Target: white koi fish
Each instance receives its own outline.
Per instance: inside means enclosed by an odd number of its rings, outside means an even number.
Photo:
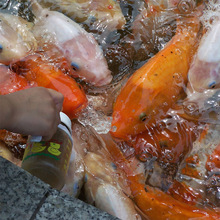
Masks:
[[[210,25],[209,29],[204,35],[201,40],[197,53],[189,71],[188,76],[189,82],[192,89],[198,92],[202,92],[206,89],[220,88],[220,52],[219,54],[220,48],[220,11],[219,9],[219,14],[215,21],[213,21],[213,25]],[[219,8],[220,7],[220,3],[215,4],[219,4]]]
[[[51,43],[52,40],[56,45],[63,53],[66,58],[71,64],[71,65],[76,72],[77,76],[86,81],[96,86],[100,86],[105,85],[111,82],[112,78],[111,72],[108,68],[107,63],[104,57],[101,49],[95,39],[91,34],[87,32],[78,24],[63,14],[55,11],[51,11],[43,8],[34,0],[33,1],[32,8],[34,13],[36,17],[34,29],[34,34],[38,40],[44,43]]]
[[[199,92],[195,91],[191,92],[189,88],[187,91],[187,97],[184,101],[183,104],[183,108],[184,112],[189,118],[203,122],[214,124],[220,124],[220,89],[207,89],[202,92]]]
[[[42,0],[38,1],[44,5],[48,5],[52,4],[52,7],[56,6],[57,7],[58,7],[61,12],[65,14],[69,17],[73,19],[77,22],[90,23],[90,22],[103,26],[107,29],[111,31],[115,30],[116,29],[121,29],[125,26],[126,21],[120,7],[119,1],[117,0],[81,0]]]
[[[115,173],[116,166],[112,163],[101,156],[95,153],[88,153],[84,159],[85,166],[86,172],[86,182],[84,186],[86,192],[85,194],[89,203],[94,203],[96,207],[106,212],[123,220],[131,219],[129,220],[137,220],[142,218],[140,216],[135,209],[134,204],[131,199],[128,198],[117,183],[117,179],[113,176],[117,173]]]
[[[30,22],[28,22],[22,18],[14,15],[4,13],[0,13],[0,63],[2,63],[8,65],[11,61],[19,59],[25,57],[29,52],[34,51],[37,47],[37,43],[35,38],[30,30],[32,25]]]

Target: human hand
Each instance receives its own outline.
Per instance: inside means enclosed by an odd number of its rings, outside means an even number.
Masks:
[[[63,95],[60,93],[54,90],[41,87],[36,87],[27,89],[5,95],[0,97],[1,108],[5,109],[4,118],[0,117],[0,128],[26,135],[42,136],[44,140],[49,140],[57,130],[57,127],[60,122],[60,116],[59,114],[62,109],[63,101]]]

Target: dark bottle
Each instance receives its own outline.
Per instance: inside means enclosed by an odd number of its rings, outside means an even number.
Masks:
[[[73,142],[71,134],[72,134],[71,129],[71,121],[68,116],[61,112],[60,115],[61,122],[58,126],[58,128],[56,132],[53,136],[50,141],[42,141],[38,142],[33,140],[35,139],[31,136],[29,136],[23,158],[22,163],[22,168],[43,181],[47,183],[53,188],[60,190],[64,186],[65,182],[65,177],[68,169],[72,147]]]

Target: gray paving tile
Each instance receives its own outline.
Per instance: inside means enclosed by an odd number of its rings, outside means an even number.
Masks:
[[[28,173],[20,168],[19,168],[10,162],[0,157],[0,219],[3,220],[11,219],[22,220],[30,219],[32,215],[36,209],[38,205],[50,187],[37,178]]]
[[[41,208],[37,214],[36,216],[36,220],[52,220],[56,219],[63,220],[72,220],[76,219],[85,220],[93,220],[91,219],[100,220],[110,220],[119,219],[99,210],[92,206],[85,203],[80,200],[71,197],[61,192],[60,192],[53,190],[45,201]]]
[[[0,220],[72,220],[76,219],[85,220],[93,220],[91,219],[100,220],[113,220],[117,218],[110,215],[96,208],[66,194],[50,188],[51,187],[22,169],[16,166],[10,162],[0,157]]]

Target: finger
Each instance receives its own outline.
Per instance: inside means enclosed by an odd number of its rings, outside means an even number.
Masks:
[[[54,120],[53,121],[52,127],[48,135],[42,137],[42,140],[47,141],[51,139],[56,132],[58,128],[58,126],[61,122],[60,117],[60,112],[56,111]]]
[[[54,124],[54,126],[56,129],[61,122],[60,116],[60,112],[61,111],[57,112],[56,113]]]
[[[52,139],[53,135],[49,135],[45,136],[42,136],[42,141],[48,141]]]
[[[57,111],[59,111],[59,113],[62,109],[64,97],[63,94],[52,89],[48,89],[49,92],[55,104]]]

